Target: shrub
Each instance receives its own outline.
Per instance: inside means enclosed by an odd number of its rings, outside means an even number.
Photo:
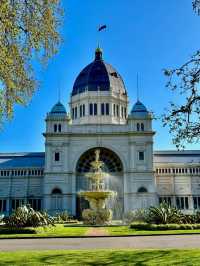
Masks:
[[[147,222],[149,219],[149,211],[146,209],[136,209],[138,210],[134,210],[127,212],[124,216],[124,222],[127,224],[129,224],[133,222]]]
[[[57,215],[53,218],[55,218],[55,222],[57,223],[61,223],[66,222],[70,219],[69,213],[68,215],[67,211],[65,211],[63,212],[55,214]]]
[[[5,224],[10,227],[34,227],[43,226],[54,225],[54,220],[48,214],[44,212],[42,213],[38,211],[36,211],[29,206],[21,206],[23,207],[18,207],[9,217],[5,217],[4,220]]]
[[[140,223],[132,223],[130,226],[131,229],[144,230],[177,230],[185,230],[200,229],[200,224],[158,224]]]
[[[159,224],[176,223],[181,223],[182,214],[181,211],[174,207],[169,206],[166,202],[162,203],[157,207],[153,207],[155,206],[149,208],[149,220],[153,223]]]

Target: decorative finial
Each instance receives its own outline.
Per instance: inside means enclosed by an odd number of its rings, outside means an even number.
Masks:
[[[95,51],[95,60],[102,60],[102,49],[99,47],[97,47]]]
[[[139,81],[138,72],[137,75],[137,101],[139,101]]]

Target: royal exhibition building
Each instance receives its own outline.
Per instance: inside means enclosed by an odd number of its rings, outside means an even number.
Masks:
[[[43,134],[45,141],[45,152],[15,153],[0,153],[0,212],[6,214],[10,213],[19,206],[29,203],[35,210],[47,210],[50,214],[65,211],[79,218],[83,209],[87,208],[88,202],[79,196],[78,192],[87,189],[89,185],[87,175],[90,170],[91,163],[95,158],[95,151],[98,147],[100,159],[104,164],[104,169],[108,174],[105,186],[117,192],[117,196],[106,203],[113,209],[114,217],[118,218],[130,210],[157,205],[164,200],[187,213],[191,213],[200,208],[200,151],[195,150],[175,151],[154,151],[153,144],[154,131],[152,127],[152,115],[146,108],[142,102],[138,100],[129,108],[128,92],[120,75],[111,65],[104,62],[101,48],[96,48],[94,60],[82,70],[76,79],[72,88],[69,106],[70,113],[66,113],[66,108],[59,100],[47,114],[44,123],[46,123],[46,130]]]

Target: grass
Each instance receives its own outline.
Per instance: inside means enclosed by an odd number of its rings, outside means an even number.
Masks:
[[[56,226],[45,227],[31,228],[29,229],[34,231],[34,233],[23,233],[23,231],[19,233],[12,233],[12,231],[11,231],[8,233],[6,228],[0,228],[0,238],[14,238],[39,237],[54,237],[80,236],[84,236],[86,233],[88,229],[88,227],[80,226],[73,226],[61,224],[57,224]]]
[[[160,265],[164,266],[168,265],[172,266],[173,265],[200,265],[200,249],[184,249],[179,250],[175,249],[167,249],[163,250],[159,249],[155,250],[148,250],[96,250],[92,251],[88,250],[80,251],[57,251],[53,250],[49,251],[27,251],[5,252],[1,252],[0,261],[0,265],[13,265],[17,266],[34,265],[40,266],[49,265],[55,265],[86,266],[93,265],[97,266],[104,265],[111,265],[124,266],[133,265],[142,266],[147,265],[151,266]]]
[[[50,226],[51,227],[28,228],[22,229],[18,232],[15,230],[11,230],[7,228],[3,227],[0,228],[0,239],[3,238],[29,238],[56,237],[61,237],[86,236],[88,231],[88,230],[92,227],[80,225],[58,224],[54,227]],[[96,227],[100,229],[103,228],[107,235],[114,236],[138,235],[157,235],[164,234],[162,235],[171,234],[189,234],[193,233],[200,234],[200,230],[157,230],[153,231],[147,230],[140,230],[132,229],[127,226],[107,226],[105,227]]]
[[[200,234],[200,229],[194,230],[154,230],[156,231],[148,230],[140,230],[132,229],[127,226],[110,226],[106,228],[109,234],[109,235],[113,236],[117,236],[134,235],[153,235],[164,234],[162,235],[169,234],[188,234],[195,233]]]

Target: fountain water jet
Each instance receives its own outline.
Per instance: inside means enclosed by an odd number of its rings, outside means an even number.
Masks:
[[[100,225],[108,223],[112,218],[112,211],[108,209],[106,209],[105,204],[106,200],[110,197],[113,197],[117,195],[117,192],[110,190],[106,190],[105,187],[105,178],[108,177],[108,174],[102,171],[103,164],[104,164],[100,159],[100,150],[96,148],[95,153],[95,159],[96,160],[91,163],[92,172],[87,173],[86,176],[89,178],[90,182],[90,190],[86,191],[83,191],[79,192],[79,195],[85,198],[89,203],[90,209],[87,209],[83,210],[82,215],[83,219],[86,224],[91,224]]]

